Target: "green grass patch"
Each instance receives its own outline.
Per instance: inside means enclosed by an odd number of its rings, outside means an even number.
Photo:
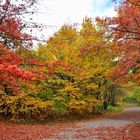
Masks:
[[[122,107],[118,105],[114,107],[109,105],[107,109],[107,112],[119,112],[123,111],[123,108]]]
[[[137,103],[137,102],[136,98],[130,97],[128,97],[124,99],[123,102],[128,103]]]

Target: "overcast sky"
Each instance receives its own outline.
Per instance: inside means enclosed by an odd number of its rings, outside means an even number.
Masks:
[[[83,18],[86,16],[93,18],[94,18],[97,16],[115,16],[114,5],[108,1],[112,1],[110,0],[40,0],[39,2],[40,6],[38,7],[39,9],[40,14],[36,15],[36,17],[35,17],[38,22],[43,23],[47,25],[49,25],[47,29],[46,36],[50,36],[55,32],[64,24],[79,24],[81,23]],[[52,27],[49,27],[50,26]]]

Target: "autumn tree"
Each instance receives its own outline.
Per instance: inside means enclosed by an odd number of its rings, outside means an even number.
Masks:
[[[111,89],[112,83],[110,83],[106,76],[107,71],[113,66],[111,57],[112,53],[110,50],[111,43],[106,40],[106,36],[104,27],[100,26],[99,24],[95,25],[91,18],[86,17],[83,21],[81,30],[79,31],[73,26],[64,25],[55,35],[48,40],[48,44],[44,45],[40,45],[35,55],[40,59],[44,61],[48,60],[54,62],[60,62],[64,64],[55,66],[54,73],[50,76],[46,84],[45,92],[41,93],[41,97],[51,98],[53,101],[53,96],[56,97],[59,102],[58,104],[63,108],[65,104],[70,110],[78,109],[77,106],[80,103],[81,105],[81,112],[83,108],[83,104],[87,104],[78,99],[81,99],[87,102],[93,102],[91,110],[95,107],[97,101],[99,101],[104,107],[105,110],[110,103],[112,96],[112,103],[113,101],[113,96],[116,98],[118,96],[111,94]],[[51,93],[51,97],[47,94]],[[62,99],[66,99],[66,103],[64,100]],[[76,104],[77,101],[77,105]]]
[[[32,36],[32,31],[28,32],[28,34],[26,29],[33,28],[37,28],[41,26],[36,23],[34,23],[30,20],[29,22],[26,21],[24,16],[27,15],[25,16],[33,15],[35,11],[35,5],[37,1],[33,0],[28,0],[15,1],[9,0],[4,0],[0,1],[0,51],[1,49],[0,56],[0,67],[1,71],[0,75],[1,79],[1,85],[0,85],[4,91],[8,94],[14,90],[14,94],[18,87],[18,83],[17,81],[18,79],[22,79],[28,81],[38,78],[40,78],[38,69],[35,70],[30,67],[32,65],[31,61],[37,64],[37,60],[33,58],[30,50],[26,50],[27,48],[31,48],[33,39],[37,39],[38,38]],[[28,54],[30,55],[30,59],[28,58]]]
[[[5,47],[14,49],[22,45],[23,47],[23,45],[29,48],[31,45],[32,47],[32,40],[37,40],[37,37],[32,35],[32,29],[40,28],[42,26],[32,21],[32,18],[28,19],[28,21],[26,20],[27,16],[30,17],[36,12],[36,8],[35,4],[38,2],[35,0],[18,0],[14,1],[10,0],[1,0],[0,3],[0,41]],[[28,32],[27,34],[27,30],[28,28]]]
[[[140,18],[139,20],[140,14],[140,10],[139,1],[137,0],[126,0],[122,2],[117,9],[117,16],[112,18],[108,18],[100,20],[101,19],[97,19],[102,25],[106,27],[106,33],[107,31],[110,35],[108,38],[108,40],[112,42],[114,44],[112,48],[112,53],[114,56],[114,62],[116,62],[116,66],[113,68],[109,74],[110,77],[112,77],[112,79],[118,83],[121,82],[125,83],[129,81],[137,82],[138,83],[140,82],[139,79],[139,62],[140,58],[139,54],[140,42]]]
[[[32,72],[35,71],[30,68],[31,64],[32,66],[31,61],[37,64],[37,60],[35,60],[33,56],[32,58],[31,50],[29,54],[28,52],[30,51],[26,50],[27,48],[31,48],[33,40],[37,40],[38,38],[32,35],[32,30],[41,27],[39,24],[32,22],[32,19],[26,20],[25,16],[32,16],[36,11],[36,6],[35,6],[37,2],[36,0],[14,0],[16,1],[8,0],[1,0],[0,3],[0,43],[1,53],[0,57],[1,61],[0,62],[2,71],[3,71],[0,75],[7,74],[7,72],[3,65],[8,65],[8,67],[13,67],[13,70],[12,70],[15,74],[13,74],[13,78],[15,75],[15,79],[16,81],[16,72],[19,78],[23,78],[22,71],[20,75],[18,75],[18,71],[16,71],[16,68],[18,68],[20,72],[21,69],[28,72],[38,73],[36,68],[36,72]],[[27,34],[27,29],[32,29]],[[30,54],[30,58],[26,55]]]

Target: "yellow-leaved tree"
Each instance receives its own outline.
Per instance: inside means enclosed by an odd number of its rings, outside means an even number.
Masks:
[[[54,66],[53,73],[45,83],[45,84],[40,85],[40,92],[39,96],[46,100],[51,100],[54,106],[54,110],[58,113],[62,112],[63,113],[77,112],[76,113],[90,112],[94,111],[98,105],[102,105],[105,110],[110,102],[112,94],[110,88],[112,84],[110,80],[107,79],[106,74],[108,69],[112,66],[111,51],[110,49],[111,43],[106,41],[106,34],[104,28],[101,26],[92,22],[92,19],[86,17],[83,21],[80,31],[73,26],[65,25],[52,37],[49,39],[47,44],[39,46],[36,52],[36,56],[40,59],[44,61],[59,62],[61,65]]]

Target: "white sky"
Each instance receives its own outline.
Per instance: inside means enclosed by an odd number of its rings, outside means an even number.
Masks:
[[[47,37],[50,36],[55,32],[64,24],[72,24],[76,23],[80,24],[81,23],[83,18],[86,16],[93,18],[94,18],[97,16],[114,16],[115,14],[114,8],[112,4],[108,2],[111,0],[40,0],[40,6],[38,7],[40,12],[40,14],[36,15],[35,18],[38,22],[43,23],[53,27],[48,27],[45,33],[46,38]]]

